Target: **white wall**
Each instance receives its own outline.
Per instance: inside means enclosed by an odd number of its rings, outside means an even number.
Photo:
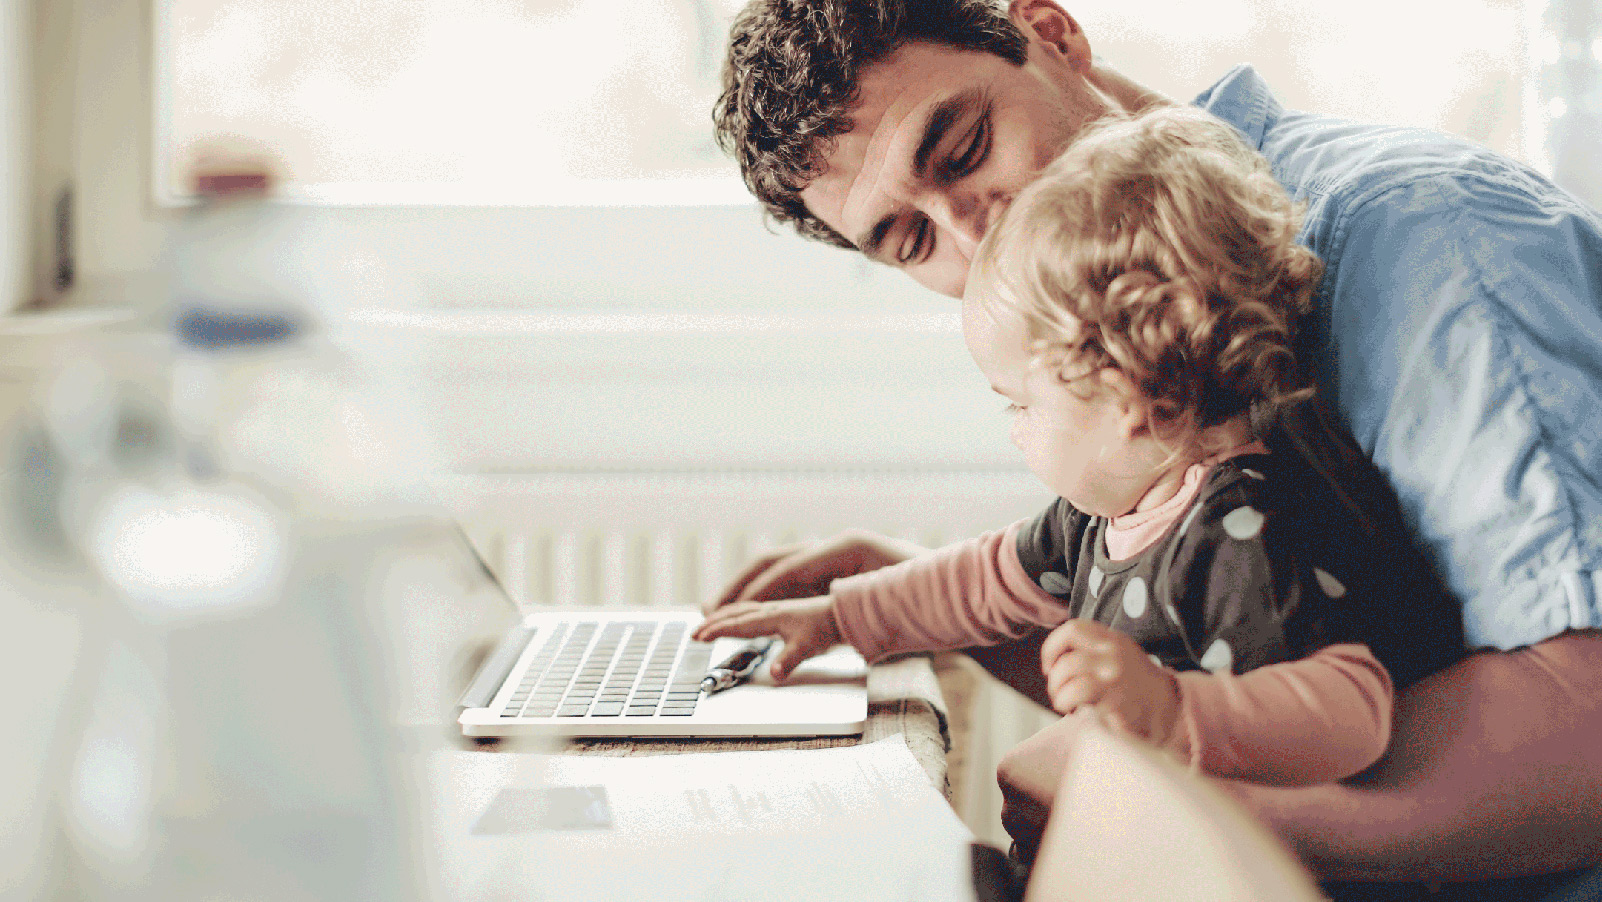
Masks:
[[[1278,0],[1140,0],[1115,7],[1070,3],[1100,51],[1136,78],[1185,99],[1237,62],[1252,60],[1289,105],[1342,114],[1453,130],[1515,155],[1522,155],[1522,0],[1419,0],[1400,12],[1381,0],[1363,0],[1362,9],[1314,4],[1315,12]],[[766,232],[752,207],[729,208],[468,210],[406,209],[350,212],[349,225],[369,236],[373,251],[414,274],[433,304],[547,306],[606,304],[735,308],[771,304],[894,309],[923,295],[904,281],[845,254]],[[150,185],[152,0],[35,0],[38,51],[35,227],[44,226],[48,200],[66,176],[77,178],[80,287],[69,302],[95,304],[141,298],[160,255],[163,215],[152,207]],[[39,272],[48,232],[36,235],[34,291],[47,295],[48,271]]]
[[[753,207],[628,209],[543,208],[530,210],[413,208],[355,209],[334,215],[335,220],[412,283],[429,292],[428,302],[465,306],[641,305],[733,307],[822,303],[851,309],[866,302],[894,306],[922,294],[893,275],[839,252],[768,231]],[[77,180],[79,286],[65,300],[69,304],[159,303],[152,277],[158,267],[169,211],[156,209],[150,199],[151,83],[151,0],[39,0],[36,30],[40,46],[41,134],[37,143],[35,207],[45,208],[65,177]],[[34,291],[49,299],[48,218],[35,215]]]
[[[30,152],[32,79],[30,48],[33,39],[32,6],[29,0],[0,0],[0,313],[10,312],[28,299],[29,268],[27,254],[29,240],[27,182],[32,170]]]
[[[398,379],[411,386],[453,470],[500,471],[557,466],[639,466],[683,464],[1017,467],[1000,415],[965,357],[949,303],[854,255],[767,230],[754,206],[682,208],[359,208],[303,210],[311,236],[346,269],[377,275],[335,298],[334,304],[456,310],[456,317],[387,322],[366,331],[368,346],[393,345]],[[1085,26],[1100,49],[1138,79],[1185,98],[1236,62],[1252,58],[1290,104],[1449,128],[1518,154],[1522,63],[1517,57],[1518,0],[1424,0],[1410,22],[1383,22],[1326,10],[1307,21],[1286,2],[1229,0],[1201,15],[1191,0],[1141,0],[1131,5],[1083,10]],[[77,284],[64,303],[153,309],[162,302],[159,262],[171,213],[151,203],[151,0],[37,0],[34,293],[52,299],[49,216],[55,193],[68,178],[76,181]],[[585,314],[610,310],[655,314],[627,325],[585,332]],[[1372,72],[1398,72],[1390,58],[1411,43],[1418,78],[1375,83]],[[1416,41],[1427,16],[1464,25],[1453,40]],[[546,319],[497,320],[485,310],[544,312]],[[711,317],[687,332],[656,327],[688,317]],[[1329,77],[1298,63],[1303,59],[1339,62]]]

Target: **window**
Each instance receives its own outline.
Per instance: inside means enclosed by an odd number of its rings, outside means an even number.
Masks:
[[[278,0],[159,0],[157,22],[157,189],[163,200],[174,200],[185,191],[183,174],[195,147],[219,137],[271,148],[285,167],[287,196],[339,204],[579,205],[744,203],[747,199],[733,166],[713,144],[709,119],[729,20],[739,0]]]
[[[157,0],[157,191],[167,201],[182,193],[184,167],[195,144],[221,134],[272,147],[288,168],[287,195],[338,204],[603,205],[742,203],[747,199],[730,163],[713,145],[709,122],[729,20],[741,0],[236,0]],[[1121,4],[1069,4],[1100,54],[1137,80],[1184,100],[1237,62],[1257,64],[1289,107],[1452,131],[1522,158],[1541,141],[1525,137],[1525,7],[1522,0],[1354,0],[1341,4],[1310,0],[1142,0]]]

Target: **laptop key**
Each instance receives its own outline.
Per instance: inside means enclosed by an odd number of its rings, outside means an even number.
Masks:
[[[598,702],[592,706],[590,712],[591,716],[618,716],[624,710],[624,704],[621,702]]]

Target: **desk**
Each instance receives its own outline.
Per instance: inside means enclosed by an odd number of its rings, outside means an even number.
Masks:
[[[453,733],[455,746],[493,750],[504,747],[493,743],[479,745],[460,736],[453,714],[441,709],[459,696],[479,664],[513,619],[510,603],[478,574],[457,567],[429,568],[417,548],[431,547],[423,540],[398,565],[404,581],[415,589],[388,600],[394,607],[388,611],[392,646],[400,653],[402,721]],[[872,742],[901,732],[914,756],[949,802],[951,796],[947,760],[950,744],[946,704],[929,658],[918,654],[875,665],[868,670],[868,718],[863,735],[803,738],[673,739],[586,739],[569,742],[566,753],[582,755],[624,756],[746,750],[830,748]]]
[[[643,755],[772,749],[806,749],[840,747],[875,741],[901,732],[914,756],[929,775],[932,784],[950,800],[946,755],[950,748],[945,705],[929,659],[924,656],[911,656],[870,667],[868,681],[868,719],[862,736],[818,737],[801,739],[757,738],[689,740],[677,739],[589,739],[572,741],[565,751],[570,754],[624,757]]]
[[[905,732],[870,745],[783,750],[767,739],[763,749],[732,751],[742,743],[653,742],[642,756],[638,743],[613,740],[565,755],[448,750],[430,755],[426,786],[432,796],[432,839],[438,859],[435,897],[462,902],[518,898],[583,899],[598,902],[706,902],[710,899],[767,898],[845,902],[915,899],[931,902],[973,902],[969,835],[903,743]],[[900,703],[875,705],[874,729],[892,727],[901,716]],[[884,676],[916,671],[924,661],[885,670]],[[694,755],[707,744],[732,750]],[[546,802],[546,787],[555,787],[557,801]],[[629,760],[603,756],[606,747]],[[533,748],[513,741],[502,748]]]

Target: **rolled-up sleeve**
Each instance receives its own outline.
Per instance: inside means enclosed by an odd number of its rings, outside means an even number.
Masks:
[[[1349,204],[1329,281],[1330,386],[1359,443],[1395,486],[1405,519],[1461,602],[1469,645],[1507,649],[1540,641],[1568,629],[1602,626],[1602,281],[1602,218],[1517,165],[1482,161],[1459,171],[1406,181]]]

